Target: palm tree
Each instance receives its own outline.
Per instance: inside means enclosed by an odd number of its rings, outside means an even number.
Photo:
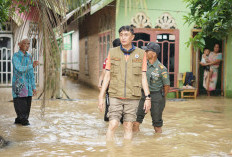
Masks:
[[[75,8],[80,8],[74,13],[81,14],[82,10],[86,9],[85,5],[87,0],[23,0],[25,1],[19,0],[13,1],[10,3],[12,7],[9,7],[7,11],[11,13],[10,15],[11,17],[18,16],[18,14],[22,14],[26,17],[22,24],[24,28],[27,22],[27,17],[31,12],[32,9],[37,12],[32,16],[32,21],[36,21],[37,25],[38,25],[37,29],[37,33],[39,34],[38,42],[41,49],[38,51],[43,55],[44,67],[44,72],[43,99],[41,107],[42,115],[44,114],[45,106],[45,100],[48,98],[60,98],[61,88],[60,80],[61,78],[61,50],[58,44],[56,39],[58,36],[62,38],[64,32],[66,28],[66,24],[65,21],[67,20],[66,15]],[[17,34],[15,42],[22,38],[24,32],[22,31]]]
[[[44,77],[43,102],[41,106],[42,114],[44,114],[45,106],[45,100],[48,98],[60,98],[61,86],[60,82],[61,74],[61,50],[56,40],[57,36],[62,37],[67,25],[66,26],[67,17],[67,13],[73,14],[75,13],[79,18],[83,11],[84,11],[88,8],[91,1],[91,4],[100,2],[97,0],[38,0],[24,0],[23,3],[19,0],[12,3],[11,11],[13,17],[15,13],[15,8],[20,8],[19,12],[23,12],[24,15],[28,15],[31,8],[36,8],[37,12],[32,18],[38,19],[37,24],[38,22],[38,30],[40,47],[40,51],[43,55],[44,63]],[[131,8],[141,7],[146,9],[146,0],[133,0],[133,4],[131,0],[117,0],[117,4],[116,13],[118,12],[120,4],[124,2],[125,6],[125,11],[127,14],[127,7],[131,12]],[[23,32],[19,33],[17,38],[20,39],[22,36]],[[23,22],[24,26],[27,22],[27,19]],[[113,0],[104,0],[110,2]]]

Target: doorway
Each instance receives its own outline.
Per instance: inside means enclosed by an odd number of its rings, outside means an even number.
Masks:
[[[135,28],[134,30],[135,34],[135,38],[134,39],[133,44],[138,47],[141,48],[141,46],[145,46],[150,42],[155,42],[159,44],[161,49],[161,52],[158,57],[159,60],[168,70],[170,78],[170,87],[177,87],[177,79],[179,67],[179,30],[175,29],[162,29],[142,28]]]
[[[193,73],[196,77],[196,85],[198,88],[198,95],[207,95],[207,92],[203,86],[203,83],[204,71],[203,67],[198,64],[200,63],[202,56],[203,52],[200,51],[196,52],[195,52],[192,47],[192,69]],[[218,72],[218,78],[216,88],[216,90],[211,92],[211,95],[214,96],[218,96],[223,95],[223,82],[224,78],[223,71],[223,59],[222,62],[220,64]],[[223,56],[223,41],[217,40],[213,38],[206,37],[204,40],[205,40],[205,48],[211,49],[210,50],[210,52],[212,52],[216,43],[219,44],[220,50],[219,52],[221,52]],[[197,30],[192,32],[193,37],[199,32],[201,31],[199,30]]]

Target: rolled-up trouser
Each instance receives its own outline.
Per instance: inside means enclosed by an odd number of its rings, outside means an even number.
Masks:
[[[32,97],[30,96],[26,97],[18,97],[13,99],[15,111],[17,115],[17,118],[15,120],[16,123],[27,124],[28,122],[28,120],[30,112]]]
[[[123,122],[134,122],[136,119],[136,113],[138,108],[139,102],[139,100],[126,99],[112,98],[110,96],[110,102],[109,111],[107,115],[108,116],[110,121],[113,120],[115,120],[120,121],[123,115]]]
[[[150,92],[151,98],[151,110],[150,108],[152,120],[152,125],[156,127],[162,127],[163,125],[162,114],[165,107],[165,97],[163,96],[161,91],[152,91]],[[142,92],[142,98],[140,100],[138,109],[137,113],[137,117],[136,121],[140,123],[142,123],[144,118],[146,114],[144,111],[143,106],[144,108],[145,96],[143,90]]]

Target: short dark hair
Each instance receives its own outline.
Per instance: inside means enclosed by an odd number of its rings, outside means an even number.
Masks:
[[[118,30],[119,34],[123,31],[127,31],[131,32],[132,35],[134,35],[134,31],[133,27],[132,27],[128,25],[126,26],[124,26],[120,27],[119,32]]]
[[[218,45],[220,49],[220,44],[217,42],[213,44],[215,45],[213,46]]]
[[[118,38],[116,39],[112,42],[114,48],[115,47],[122,45],[121,44],[120,39]]]

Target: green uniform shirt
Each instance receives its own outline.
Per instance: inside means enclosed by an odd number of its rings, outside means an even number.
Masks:
[[[149,86],[149,90],[152,91],[160,91],[163,87],[165,85],[170,85],[169,75],[165,66],[161,63],[160,63],[158,59],[153,63],[155,64],[150,64],[148,60],[147,63],[147,72],[146,72],[148,84]]]

